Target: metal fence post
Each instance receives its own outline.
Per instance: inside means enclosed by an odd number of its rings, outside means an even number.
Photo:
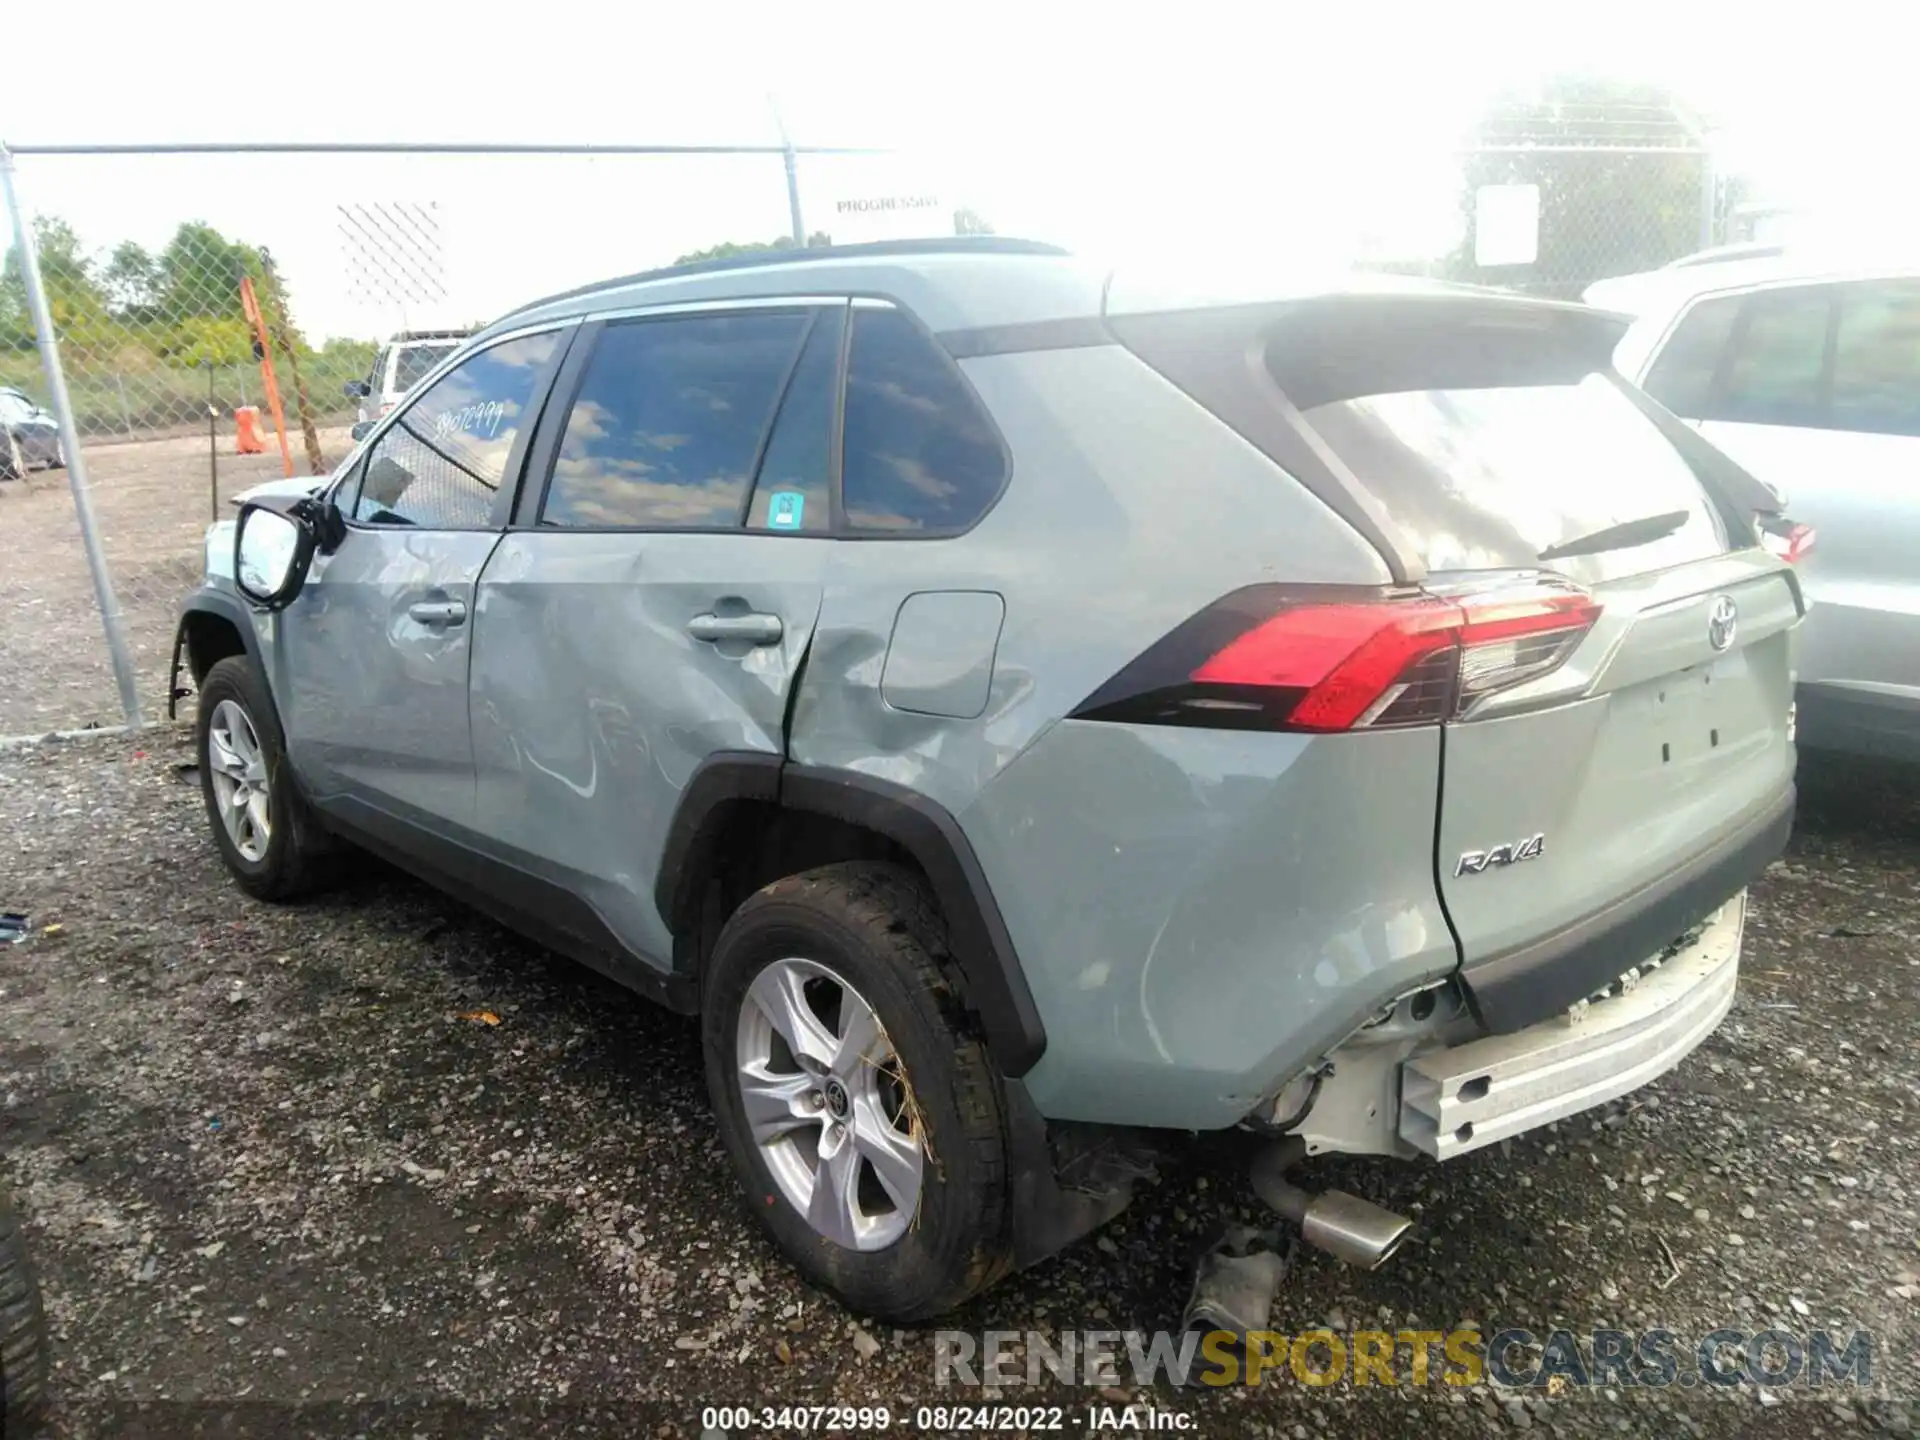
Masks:
[[[1712,151],[1703,147],[1701,154],[1701,211],[1700,248],[1704,250],[1712,248],[1718,241],[1718,195],[1717,172]]]
[[[85,461],[66,383],[30,226],[16,192],[13,153],[0,144],[0,194],[9,213],[24,286],[53,409],[59,425],[68,478],[126,724],[131,727],[142,724],[136,680],[121,615],[100,538],[86,478]]]
[[[123,428],[128,439],[133,439],[133,431],[129,403],[127,398],[123,375],[116,373],[114,378],[123,420]]]

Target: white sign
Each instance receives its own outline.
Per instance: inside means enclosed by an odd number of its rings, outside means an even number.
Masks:
[[[824,213],[808,216],[808,228],[826,231],[836,244],[949,235],[953,233],[953,214],[937,194],[929,190],[889,189],[855,191],[834,195]]]
[[[1539,186],[1531,184],[1481,186],[1476,190],[1474,232],[1476,266],[1493,267],[1533,264],[1538,258],[1540,199]]]

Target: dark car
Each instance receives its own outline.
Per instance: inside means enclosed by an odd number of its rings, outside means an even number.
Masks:
[[[24,392],[10,388],[0,388],[0,480],[21,479],[29,469],[62,467],[66,462],[56,420],[52,414],[38,406]]]

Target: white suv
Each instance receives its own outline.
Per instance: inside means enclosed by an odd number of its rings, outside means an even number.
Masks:
[[[1794,518],[1811,526],[1819,545],[1801,564],[1811,608],[1798,642],[1798,714],[1801,745],[1920,761],[1920,501],[1920,265],[1828,266],[1786,252],[1777,256],[1682,266],[1598,283],[1584,297],[1592,304],[1637,317],[1615,352],[1615,366],[1783,496]]]
[[[471,332],[467,330],[407,331],[398,333],[379,349],[366,380],[349,382],[344,389],[348,395],[361,401],[356,418],[361,425],[368,427],[394,409],[401,399],[447,357]]]

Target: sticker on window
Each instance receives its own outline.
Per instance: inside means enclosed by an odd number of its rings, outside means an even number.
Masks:
[[[797,530],[801,528],[805,502],[804,492],[785,490],[770,494],[767,521],[768,528],[787,530]]]

